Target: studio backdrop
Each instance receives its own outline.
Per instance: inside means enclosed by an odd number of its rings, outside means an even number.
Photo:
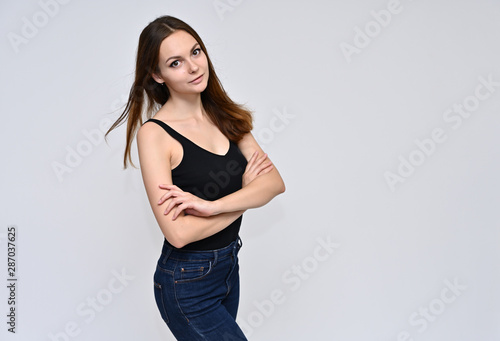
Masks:
[[[125,125],[114,131],[104,141],[104,133],[123,111],[133,80],[139,34],[148,23],[162,15],[173,15],[189,23],[202,37],[224,87],[232,99],[247,106],[255,113],[253,134],[281,172],[288,190],[264,207],[245,212],[241,229],[243,244],[240,254],[241,298],[237,321],[250,340],[500,341],[500,213],[500,34],[500,2],[493,0],[379,0],[375,1],[153,0],[144,1],[4,0],[0,5],[1,118],[0,291],[1,339],[31,341],[174,340],[155,306],[152,277],[164,238],[148,203],[139,168],[122,169],[125,140]],[[132,159],[138,168],[137,146],[134,141]]]

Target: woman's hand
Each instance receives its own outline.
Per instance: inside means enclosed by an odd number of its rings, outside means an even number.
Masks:
[[[260,175],[266,174],[272,170],[273,166],[272,162],[268,159],[268,155],[264,154],[260,157],[258,157],[258,151],[255,151],[249,160],[242,178],[242,187],[244,187],[250,183],[256,178]]]
[[[188,192],[183,191],[175,185],[168,185],[162,184],[158,186],[162,189],[167,190],[167,193],[162,196],[158,202],[158,205],[162,205],[167,200],[171,199],[164,212],[164,216],[168,214],[175,208],[172,218],[174,221],[183,211],[186,214],[202,217],[207,217],[219,214],[220,213],[220,207],[217,207],[217,201],[210,201],[204,200]],[[259,176],[268,173],[274,168],[266,153],[259,157],[257,150],[249,160],[242,178],[242,187],[246,186]]]
[[[202,217],[206,217],[214,215],[215,208],[213,202],[204,200],[188,192],[183,191],[175,185],[161,185],[158,186],[162,189],[167,190],[167,193],[162,196],[158,202],[158,206],[162,204],[168,199],[172,199],[165,210],[163,215],[167,215],[171,210],[175,208],[172,220],[175,220],[181,213],[183,211],[187,214]]]

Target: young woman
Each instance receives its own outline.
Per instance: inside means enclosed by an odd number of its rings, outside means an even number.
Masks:
[[[163,16],[150,23],[140,35],[134,84],[124,111],[107,133],[127,120],[127,138],[124,159],[124,167],[131,163],[130,148],[136,132],[141,172],[150,204],[165,239],[154,277],[154,294],[161,316],[178,340],[247,340],[235,321],[239,300],[239,271],[237,254],[242,244],[238,235],[244,210],[263,206],[277,195],[285,191],[284,183],[277,170],[251,134],[252,117],[249,111],[229,98],[218,79],[201,38],[189,25],[174,17]],[[143,123],[143,108],[148,119]]]

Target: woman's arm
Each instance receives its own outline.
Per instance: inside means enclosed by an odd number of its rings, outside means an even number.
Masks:
[[[215,214],[238,211],[243,210],[260,207],[266,204],[279,194],[285,192],[285,186],[284,182],[275,166],[273,165],[269,171],[259,175],[243,188],[218,200],[214,201],[215,208],[214,210]],[[251,133],[247,133],[237,145],[247,160],[250,160],[256,151],[259,157],[264,157],[265,154]]]
[[[222,198],[210,202],[204,201],[171,185],[160,185],[160,188],[168,190],[160,199],[159,203],[161,204],[168,200],[172,200],[165,210],[165,214],[170,214],[173,210],[174,214],[174,220],[180,212],[186,210],[195,214],[209,216],[240,211],[265,205],[276,196],[285,191],[285,185],[278,171],[263,152],[251,133],[247,133],[238,145],[242,153],[249,162],[243,176],[243,188]]]
[[[172,146],[176,141],[155,124],[144,124],[139,130],[137,134],[137,143],[142,176],[149,201],[154,214],[162,232],[169,243],[178,248],[180,248],[192,242],[200,240],[210,236],[222,230],[233,222],[243,214],[244,210],[240,210],[208,217],[203,217],[192,215],[185,215],[183,211],[175,220],[173,218],[174,212],[170,212],[164,216],[165,207],[169,204],[172,199],[168,199],[161,204],[158,203],[158,200],[165,192],[157,185],[161,183],[172,184],[171,167],[171,163],[170,159],[172,150]]]

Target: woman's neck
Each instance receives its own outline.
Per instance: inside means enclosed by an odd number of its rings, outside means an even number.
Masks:
[[[204,115],[204,111],[202,103],[200,94],[191,94],[187,95],[181,95],[183,96],[175,95],[171,96],[161,109],[168,113],[168,118],[171,120],[183,120],[193,118],[197,119],[201,119]]]

